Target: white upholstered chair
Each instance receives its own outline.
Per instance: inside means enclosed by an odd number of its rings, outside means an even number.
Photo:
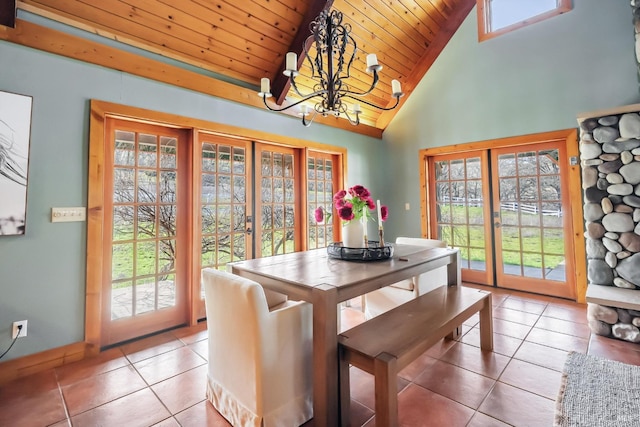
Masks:
[[[207,398],[213,405],[233,426],[278,427],[297,427],[312,418],[313,412],[312,385],[312,306],[306,302],[286,301],[276,296],[273,300],[276,305],[270,311],[264,289],[258,283],[227,272],[204,268],[202,275],[205,293],[209,348]]]
[[[443,266],[415,277],[398,282],[365,295],[364,302],[364,307],[365,317],[369,319],[389,310],[414,298],[436,288],[447,284],[447,267]],[[398,237],[395,243],[434,248],[436,247],[445,248],[447,244],[443,241],[431,239],[404,237]]]

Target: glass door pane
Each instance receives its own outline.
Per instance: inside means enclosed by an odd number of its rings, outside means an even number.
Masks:
[[[111,158],[107,160],[109,179],[107,185],[110,196],[105,198],[105,222],[110,238],[106,260],[111,267],[105,282],[111,284],[105,291],[105,312],[111,314],[104,324],[103,345],[107,345],[181,324],[186,321],[187,272],[180,268],[185,255],[185,246],[183,238],[186,223],[178,221],[178,212],[186,207],[181,203],[186,186],[187,174],[179,165],[184,155],[178,148],[181,141],[185,142],[186,132],[178,130],[139,123],[120,122],[115,120],[110,123],[109,139]]]
[[[251,165],[247,155],[249,142],[201,133],[199,137],[200,163],[198,183],[200,196],[199,201],[200,263],[201,268],[225,269],[228,262],[241,261],[252,257],[251,245],[252,217],[251,210],[250,173]],[[199,317],[205,317],[204,300],[204,288],[200,285],[200,298]]]
[[[263,144],[256,144],[256,157],[259,163],[256,168],[256,193],[260,199],[255,201],[259,218],[256,222],[256,257],[261,257],[294,252],[302,248],[299,236],[301,228],[296,229],[299,202],[296,197],[299,192],[297,178],[296,150],[294,149]]]
[[[335,241],[333,206],[333,195],[336,190],[336,186],[338,171],[335,166],[335,160],[333,155],[325,153],[309,152],[307,159],[307,200],[308,204],[307,245],[308,249],[313,249],[325,247]]]
[[[431,206],[431,222],[435,238],[445,241],[449,245],[460,249],[463,280],[472,281],[476,283],[491,284],[492,278],[491,239],[485,237],[490,235],[490,224],[486,220],[489,216],[490,208],[488,204],[488,188],[485,184],[488,175],[486,156],[485,152],[437,156],[429,158]]]
[[[492,150],[492,157],[494,168],[493,180],[494,192],[494,230],[496,241],[496,269],[498,286],[557,296],[569,296],[574,284],[568,282],[566,253],[572,253],[571,238],[566,231],[571,229],[563,209],[563,204],[567,198],[561,165],[566,163],[563,144],[558,142]]]

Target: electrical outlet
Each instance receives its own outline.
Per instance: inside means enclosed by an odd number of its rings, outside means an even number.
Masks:
[[[21,320],[23,321],[19,321],[13,322],[12,335],[12,339],[25,337],[27,336],[27,325],[28,321],[26,320]],[[22,326],[21,330],[18,326]]]

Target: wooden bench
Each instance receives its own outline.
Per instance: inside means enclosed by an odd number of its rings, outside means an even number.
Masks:
[[[455,337],[460,325],[475,313],[480,312],[481,349],[493,350],[492,315],[491,293],[485,291],[457,286],[444,286],[427,293],[380,315],[339,335],[341,420],[343,426],[349,426],[350,403],[349,364],[375,375],[375,401],[376,427],[397,426],[397,385],[396,378],[399,371],[444,337]]]

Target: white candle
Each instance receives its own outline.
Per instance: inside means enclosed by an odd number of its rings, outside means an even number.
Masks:
[[[270,91],[270,79],[265,77],[261,79],[261,92],[265,94],[268,94]]]
[[[286,69],[292,71],[297,71],[297,54],[293,52],[288,52],[286,55]]]
[[[401,93],[401,85],[399,81],[394,79],[393,81],[392,79],[392,93],[393,95]]]
[[[379,227],[383,226],[382,225],[382,220],[381,207],[380,200],[377,200],[376,202],[377,206],[378,220]]]
[[[305,116],[309,114],[309,111],[308,106],[303,104],[303,105],[300,106],[300,110],[302,115]]]
[[[378,64],[378,62],[376,54],[368,54],[366,58],[367,62],[367,67],[377,66]]]
[[[352,107],[352,112],[355,114],[359,113],[363,110],[360,109],[360,105],[358,103],[354,103]]]
[[[362,215],[361,220],[363,227],[363,232],[364,248],[368,247],[367,225],[366,212],[367,206],[365,204],[362,209]]]

